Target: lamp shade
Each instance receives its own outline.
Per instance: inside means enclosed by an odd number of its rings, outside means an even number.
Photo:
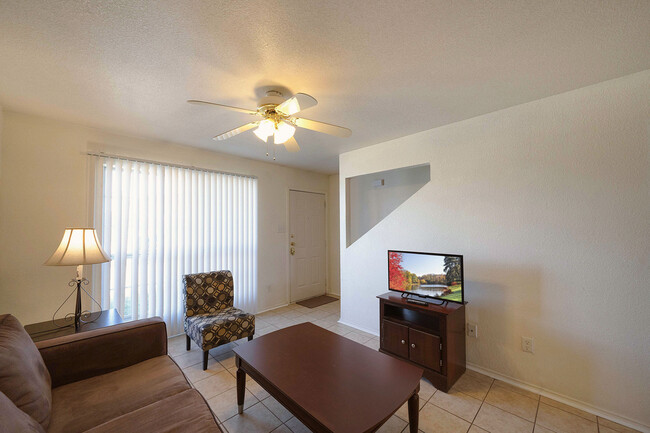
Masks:
[[[52,255],[44,264],[50,266],[74,266],[101,263],[111,261],[108,255],[102,248],[96,234],[94,228],[66,228],[64,232],[63,237],[58,247]]]

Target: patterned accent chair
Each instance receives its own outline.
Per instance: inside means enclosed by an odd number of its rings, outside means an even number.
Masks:
[[[208,354],[210,349],[246,337],[252,341],[255,329],[255,316],[233,307],[234,296],[233,277],[230,271],[225,270],[214,272],[184,275],[184,300],[186,308],[184,323],[184,328],[186,335],[186,348],[189,352],[192,339],[203,351],[203,370],[207,370]]]

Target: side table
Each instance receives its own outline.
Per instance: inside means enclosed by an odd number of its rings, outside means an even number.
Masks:
[[[123,323],[124,321],[116,309],[110,309],[99,312],[90,313],[88,320],[98,320],[88,323],[82,323],[79,331],[75,332],[73,320],[57,319],[54,322],[51,320],[23,326],[34,342],[41,341],[72,334],[79,333]]]

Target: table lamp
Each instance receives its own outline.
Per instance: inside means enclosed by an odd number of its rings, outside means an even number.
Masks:
[[[94,228],[66,228],[64,232],[63,237],[58,247],[52,255],[44,264],[50,266],[77,266],[77,271],[76,278],[72,279],[69,284],[71,286],[76,286],[76,304],[74,318],[75,331],[79,330],[81,322],[81,296],[82,284],[88,284],[88,280],[83,277],[83,265],[101,263],[110,261],[110,257],[102,248]]]

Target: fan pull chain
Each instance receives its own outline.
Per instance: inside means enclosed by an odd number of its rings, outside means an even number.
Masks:
[[[266,154],[267,157],[269,157],[269,145],[268,140],[267,138],[266,145],[267,149]]]
[[[273,160],[276,160],[276,146],[274,146],[273,149]]]

